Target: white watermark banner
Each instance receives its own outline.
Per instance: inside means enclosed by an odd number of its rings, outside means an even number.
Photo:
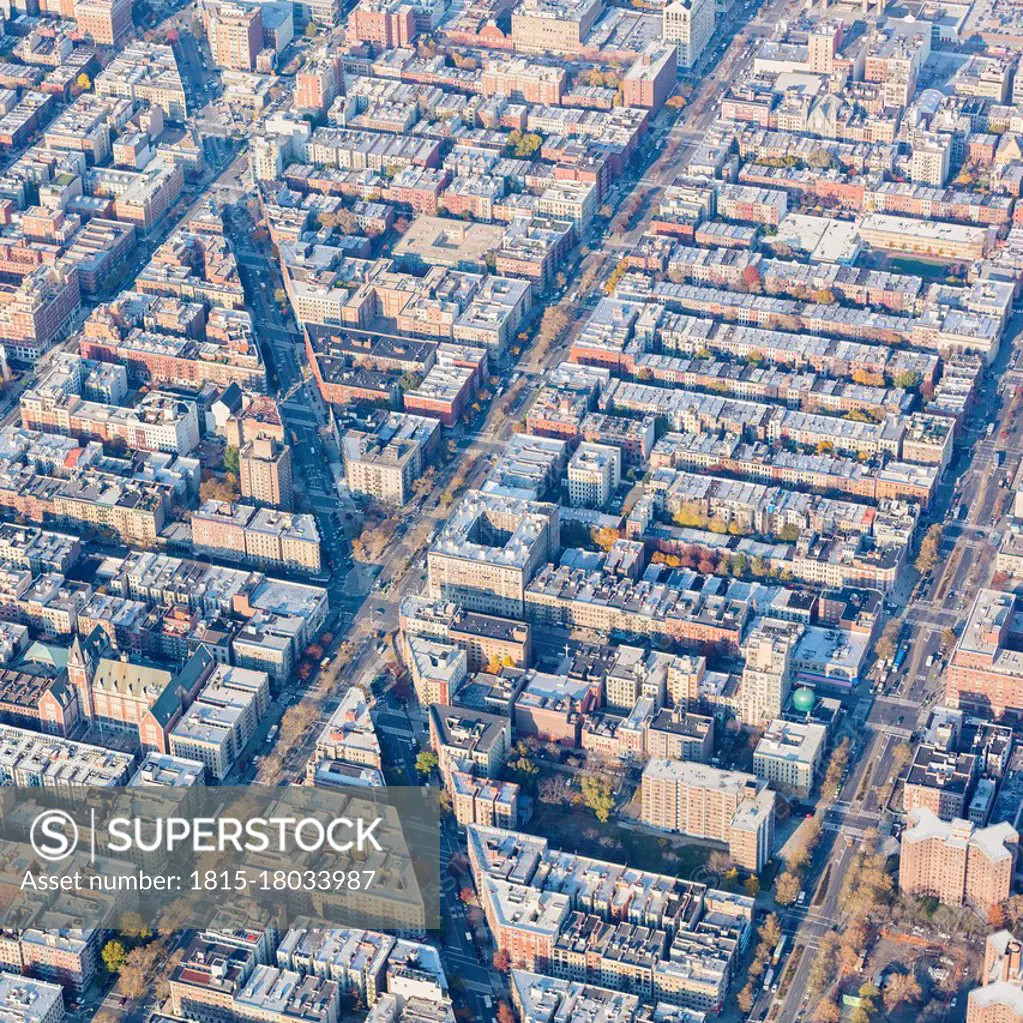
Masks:
[[[218,927],[287,926],[298,916],[312,920],[314,925],[414,931],[439,927],[439,809],[434,791],[410,787],[364,788],[149,786],[119,788],[43,787],[0,787],[0,884],[4,889],[0,926],[59,928],[117,927],[125,914],[153,929]]]

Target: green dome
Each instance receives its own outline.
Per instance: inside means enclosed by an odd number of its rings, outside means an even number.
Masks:
[[[800,713],[807,713],[812,710],[816,702],[816,698],[814,690],[808,687],[804,687],[797,689],[793,696],[793,705]]]

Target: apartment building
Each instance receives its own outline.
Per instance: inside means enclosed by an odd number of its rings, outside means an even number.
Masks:
[[[1,976],[24,984],[28,978],[68,991],[75,997],[81,997],[95,978],[99,962],[100,940],[103,932],[98,929],[67,928],[60,930],[46,929],[31,926],[17,929],[0,928],[0,959],[5,971]],[[46,1006],[48,1011],[54,1011],[48,1004],[48,999],[44,993],[39,1000],[40,1007]],[[61,999],[58,1020],[63,1018],[63,999]],[[14,1019],[20,1023],[21,1017],[15,1013]]]
[[[713,753],[714,733],[714,718],[687,710],[677,703],[672,707],[661,708],[649,722],[646,733],[646,752],[651,758],[708,763]]]
[[[431,598],[451,600],[472,611],[518,618],[524,617],[524,598],[526,587],[540,566],[555,557],[559,547],[559,523],[557,506],[470,491],[450,516],[428,552],[428,591]]]
[[[622,469],[621,449],[616,446],[583,442],[576,449],[569,461],[567,474],[568,480],[569,499],[572,505],[595,509],[603,509],[620,484]]]
[[[325,112],[343,88],[340,62],[333,56],[325,56],[320,61],[305,64],[295,75],[295,107],[299,110],[310,110]]]
[[[914,185],[924,185],[936,188],[944,188],[949,171],[952,140],[950,135],[925,135],[916,137],[912,144],[911,167],[911,180]]]
[[[270,703],[269,677],[266,672],[218,664],[192,704],[170,732],[169,747],[172,755],[204,764],[208,776],[222,783],[265,715]]]
[[[858,229],[860,238],[867,244],[875,248],[951,260],[978,260],[986,257],[994,244],[994,234],[991,228],[960,224],[923,221],[911,218],[872,213],[864,217]]]
[[[511,39],[517,51],[531,53],[573,54],[580,53],[592,26],[603,11],[603,0],[525,0],[512,12],[511,27]]]
[[[518,667],[528,667],[532,661],[532,631],[528,623],[478,613],[459,608],[455,613],[447,629],[447,637],[466,652],[468,670],[476,671],[486,670],[487,666],[495,662]]]
[[[107,441],[120,441],[131,448],[187,455],[198,445],[200,437],[197,407],[195,403],[161,391],[150,391],[134,409],[85,400],[77,395],[50,395],[31,388],[22,395],[20,404],[21,422],[28,429]]]
[[[676,47],[678,68],[689,70],[696,65],[713,34],[715,25],[715,0],[672,0],[664,6],[662,14],[662,40]]]
[[[258,505],[265,505],[287,511],[293,509],[294,501],[291,450],[289,446],[269,437],[257,437],[244,445],[239,452],[239,470],[241,494]]]
[[[753,767],[754,773],[768,782],[774,789],[804,797],[809,796],[822,766],[827,744],[827,728],[820,724],[773,719],[754,750]]]
[[[787,701],[791,687],[792,669],[791,661],[794,636],[790,628],[780,627],[774,626],[757,627],[747,638],[745,644],[746,661],[743,669],[740,690],[740,718],[744,724],[756,727],[766,721],[779,717]]]
[[[919,807],[909,812],[907,826],[902,835],[899,868],[899,891],[914,897],[932,896],[949,906],[970,906],[986,918],[991,908],[1009,898],[1018,857],[1019,836],[1010,824],[1004,822],[988,827],[978,827],[970,821],[958,818],[944,822],[929,809]]]
[[[484,65],[481,83],[482,95],[486,97],[501,96],[517,102],[556,106],[560,104],[567,90],[567,73],[564,68],[539,64],[535,61],[521,58],[490,58]]]
[[[336,762],[372,768],[379,772],[382,768],[381,748],[373,723],[369,705],[363,692],[355,686],[348,690],[317,739],[313,755],[310,760],[310,771],[317,764],[323,761]]]
[[[948,705],[994,717],[1005,715],[1016,717],[1023,711],[1023,654],[1017,648],[1020,635],[1016,629],[1017,601],[1014,594],[995,590],[981,590],[975,600],[950,662],[946,675],[946,701]]]
[[[771,856],[775,814],[775,797],[764,781],[746,773],[716,769],[702,764],[652,758],[643,770],[641,819],[652,827],[724,843],[737,864],[750,871],[759,872]]]
[[[650,1003],[665,1003],[659,1019],[697,1022],[703,1012],[720,1012],[751,931],[753,904],[749,897],[725,894],[681,879],[551,850],[545,840],[513,831],[473,824],[467,827],[469,859],[485,916],[500,947],[508,952],[514,966],[552,973],[556,959],[560,969],[582,982],[594,963],[580,962],[571,943],[560,936],[567,930],[578,937],[617,984],[645,994]],[[625,928],[614,906],[626,902],[631,906]],[[609,902],[605,893],[614,890],[617,898]],[[685,1010],[673,1015],[671,1007]]]
[[[132,0],[74,0],[74,17],[80,30],[99,45],[116,47],[120,45],[128,34],[132,26]]]
[[[259,565],[278,567],[315,575],[322,569],[320,540],[314,517],[270,508],[257,508],[252,505],[211,500],[206,502],[194,512],[191,521],[192,542],[196,549],[214,552],[238,560],[249,560]]]
[[[481,779],[461,771],[453,771],[448,776],[447,783],[452,803],[452,811],[458,824],[463,827],[472,824],[512,828],[517,827],[519,814],[519,786],[512,782]]]
[[[986,940],[984,963],[979,985],[968,993],[966,1023],[1019,1023],[1023,1018],[1023,943],[1007,930],[1002,930],[989,935]]]
[[[498,778],[511,747],[511,723],[509,718],[466,708],[447,705],[432,705],[428,710],[431,745],[438,758],[438,768],[445,778],[454,771],[490,779]]]
[[[413,486],[436,455],[441,440],[441,426],[437,420],[429,417],[393,412],[387,415],[374,432],[348,430],[342,441],[342,452],[349,491],[369,496],[383,503],[401,506],[409,500]]]
[[[347,31],[352,41],[358,43],[373,43],[385,49],[408,47],[417,34],[415,12],[413,6],[403,0],[360,0],[349,16]]]
[[[223,68],[246,71],[255,69],[256,56],[263,47],[263,28],[260,4],[245,5],[224,2],[204,7],[208,39],[214,63]]]
[[[49,983],[10,973],[0,973],[0,1018],[11,1023],[60,1023],[65,1017],[63,989],[60,984]]]
[[[978,772],[978,763],[976,755],[942,749],[924,742],[916,748],[904,786],[904,808],[907,813],[921,808],[929,810],[939,819],[946,821],[965,817]]]
[[[66,671],[59,671],[54,678],[47,674],[32,674],[13,668],[0,668],[0,722],[32,729],[42,733],[69,737],[77,732],[82,716],[77,690],[70,685]]]
[[[32,786],[61,789],[72,789],[77,786],[113,787],[122,785],[128,780],[134,760],[133,756],[80,742],[44,735],[15,726],[0,725],[0,782],[7,785]]]
[[[430,706],[434,704],[450,704],[459,688],[468,676],[466,651],[450,642],[436,640],[426,636],[414,635],[406,637],[406,651],[405,660],[410,672],[417,697],[422,706]]]

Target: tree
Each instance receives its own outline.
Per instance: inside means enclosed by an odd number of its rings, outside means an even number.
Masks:
[[[837,797],[848,760],[850,744],[848,737],[845,737],[832,753],[825,773],[825,777],[821,787],[821,798],[826,802],[833,802]]]
[[[119,921],[119,930],[128,938],[146,941],[152,936],[152,929],[145,925],[139,913],[132,911],[122,914]]]
[[[941,524],[934,523],[927,531],[923,540],[914,566],[922,573],[926,572],[933,567],[937,560],[943,535]]]
[[[764,946],[769,949],[775,949],[782,936],[782,932],[780,923],[776,914],[769,914],[764,920],[758,932],[761,941]]]
[[[801,532],[797,525],[790,523],[786,523],[777,534],[779,539],[785,542],[794,542],[799,539]]]
[[[494,953],[493,960],[493,967],[500,973],[507,974],[510,969],[510,957],[507,951],[503,949],[499,949]]]
[[[897,387],[909,390],[918,388],[922,379],[920,373],[914,370],[903,370],[895,374],[893,380],[893,384]]]
[[[240,496],[236,484],[237,478],[228,473],[223,481],[212,478],[204,481],[200,484],[200,498],[201,502],[212,501],[232,502]]]
[[[473,903],[476,897],[474,889],[472,887],[466,886],[459,893],[459,898],[462,903],[468,905]]]
[[[814,1010],[813,1017],[814,1023],[840,1023],[842,1016],[841,1010],[835,1001],[829,998],[820,1000]]]
[[[345,235],[358,234],[359,226],[356,216],[349,210],[340,207],[336,210],[318,213],[319,224],[326,229],[336,227]]]
[[[239,448],[229,445],[225,448],[223,464],[225,472],[240,476]]]
[[[751,876],[744,881],[743,886],[746,895],[754,899],[759,893],[761,889],[760,883],[757,877]]]
[[[948,652],[956,645],[957,637],[954,629],[950,627],[946,627],[942,632],[940,638],[941,648],[944,653]]]
[[[734,867],[734,861],[728,853],[718,850],[714,850],[708,859],[707,867],[713,874],[722,875]]]
[[[518,776],[520,780],[530,780],[540,772],[533,762],[529,754],[529,748],[521,741],[516,744],[515,758],[509,758],[507,766],[509,771]]]
[[[885,1009],[889,1014],[900,1005],[907,1003],[915,1003],[919,1001],[922,995],[920,984],[912,973],[898,973],[890,976],[884,990],[883,999]]]
[[[897,620],[893,619],[887,623],[880,638],[875,645],[875,650],[879,658],[890,661],[895,655],[897,642],[901,633],[902,624]]]
[[[146,974],[139,968],[135,966],[125,966],[121,971],[119,977],[119,988],[129,999],[136,999],[145,994],[149,987]]]
[[[510,1005],[503,1000],[498,1003],[496,1015],[497,1023],[517,1023],[517,1019],[516,1014]]]
[[[778,879],[775,890],[775,899],[779,904],[787,906],[793,904],[801,891],[801,881],[798,875],[790,871],[785,871]]]
[[[112,974],[118,973],[126,964],[128,957],[128,951],[122,942],[116,939],[112,939],[105,944],[101,952],[101,958],[108,972]]]
[[[516,129],[509,133],[507,146],[505,151],[511,156],[522,159],[530,158],[540,149],[543,143],[543,137],[536,133],[522,132]]]
[[[581,786],[584,805],[593,811],[598,820],[602,823],[606,823],[609,819],[614,806],[614,798],[610,780],[606,775],[584,774],[581,779]]]
[[[418,753],[415,764],[416,771],[423,776],[429,776],[438,765],[439,761],[437,755],[433,751],[425,750]]]
[[[752,1010],[754,999],[752,985],[748,983],[737,994],[736,999],[737,1005],[741,1012],[748,1013]]]
[[[76,79],[76,85],[83,91],[88,91],[91,87],[92,83],[87,73],[81,72]]]
[[[820,942],[817,955],[814,961],[807,979],[807,989],[811,997],[819,993],[835,974],[835,959],[839,944],[839,939],[837,933],[829,931],[825,933]]]

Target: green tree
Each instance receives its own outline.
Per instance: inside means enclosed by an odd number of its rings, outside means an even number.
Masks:
[[[518,776],[519,780],[529,781],[540,772],[529,755],[529,750],[524,742],[519,741],[516,746],[513,757],[508,760],[508,771]]]
[[[895,374],[893,378],[893,384],[897,387],[905,389],[916,389],[921,384],[921,377],[920,373],[914,370],[904,370]]]
[[[779,539],[785,542],[794,542],[798,540],[801,532],[797,525],[790,523],[786,523],[777,534]]]
[[[101,958],[108,972],[116,975],[127,963],[129,953],[124,944],[120,940],[112,939],[105,944],[101,952]]]
[[[224,470],[237,476],[240,476],[239,450],[237,447],[230,445],[225,448],[224,459]]]
[[[417,756],[415,766],[418,773],[424,776],[429,776],[438,765],[439,761],[437,755],[433,751],[427,750],[423,750]]]
[[[582,793],[584,805],[593,811],[598,820],[604,824],[608,821],[614,806],[614,798],[610,780],[606,775],[584,774],[581,780]]]

